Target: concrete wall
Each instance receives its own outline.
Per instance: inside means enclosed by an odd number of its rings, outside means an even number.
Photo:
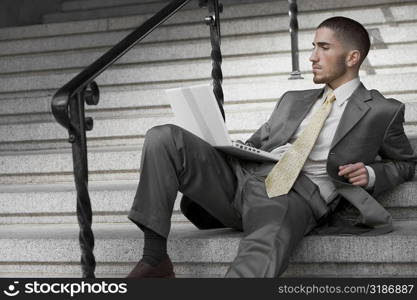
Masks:
[[[60,3],[64,0],[0,0],[0,27],[21,26],[26,25],[37,24],[41,24],[41,15],[47,13],[52,12],[56,12],[60,10]]]

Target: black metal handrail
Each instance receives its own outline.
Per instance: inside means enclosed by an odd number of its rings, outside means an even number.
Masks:
[[[224,98],[222,86],[223,76],[221,67],[222,61],[222,56],[220,47],[221,43],[220,16],[220,14],[223,10],[223,6],[217,1],[199,0],[199,6],[202,7],[208,6],[209,11],[212,15],[206,17],[205,20],[206,24],[210,26],[210,38],[212,49],[211,53],[212,63],[213,92],[215,96],[222,115],[225,121],[225,115],[223,107],[224,102]]]
[[[156,28],[163,23],[189,2],[191,0],[174,0],[167,5],[138,28],[132,32],[118,43],[85,69],[77,75],[61,88],[57,92],[54,96],[52,102],[52,112],[58,122],[70,131],[74,130],[69,115],[69,105],[73,96],[82,91],[98,76],[134,46],[143,39]]]
[[[77,195],[77,217],[80,228],[79,239],[81,251],[81,264],[83,277],[94,278],[94,274],[96,263],[93,252],[94,246],[94,236],[91,228],[92,222],[92,214],[91,203],[88,191],[88,168],[86,131],[93,129],[93,119],[85,116],[84,104],[97,105],[99,101],[99,88],[93,80],[156,28],[168,19],[191,0],[173,0],[138,28],[128,35],[112,48],[67,83],[55,93],[51,104],[54,117],[69,133],[69,141],[72,145],[74,176]],[[206,22],[210,27],[210,33],[212,48],[213,71],[212,76],[214,84],[213,90],[224,118],[222,80],[220,42],[220,20],[219,16],[222,6],[217,0],[199,0],[200,7],[207,6],[212,15],[205,18]]]
[[[291,45],[292,67],[292,71],[289,79],[304,79],[301,75],[299,64],[299,58],[298,35],[298,29],[299,31],[298,22],[298,8],[296,0],[288,0],[289,4],[289,10],[290,24],[289,28],[291,39]]]

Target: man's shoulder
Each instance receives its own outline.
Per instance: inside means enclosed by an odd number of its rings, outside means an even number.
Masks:
[[[396,99],[392,98],[388,98],[386,97],[381,93],[377,90],[373,89],[369,90],[369,91],[371,95],[372,99],[376,105],[382,105],[387,106],[393,109],[397,108],[403,104],[402,102]]]
[[[317,88],[319,89],[314,89],[296,90],[290,90],[284,93],[282,97],[282,98],[287,97],[295,98],[306,97],[316,95],[324,90],[322,89],[324,88]]]

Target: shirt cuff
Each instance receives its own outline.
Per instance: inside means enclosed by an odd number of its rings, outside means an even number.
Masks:
[[[372,167],[368,166],[365,166],[366,170],[367,168],[368,176],[368,185],[366,186],[365,187],[366,190],[370,190],[374,187],[376,178],[375,172]]]

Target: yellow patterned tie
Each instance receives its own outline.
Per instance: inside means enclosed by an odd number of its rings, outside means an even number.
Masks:
[[[286,194],[289,192],[295,182],[307,159],[330,112],[332,107],[332,103],[336,100],[334,93],[330,91],[324,102],[311,118],[308,124],[300,135],[293,144],[291,148],[287,150],[283,156],[273,168],[268,175],[265,181],[267,194],[270,198]]]

